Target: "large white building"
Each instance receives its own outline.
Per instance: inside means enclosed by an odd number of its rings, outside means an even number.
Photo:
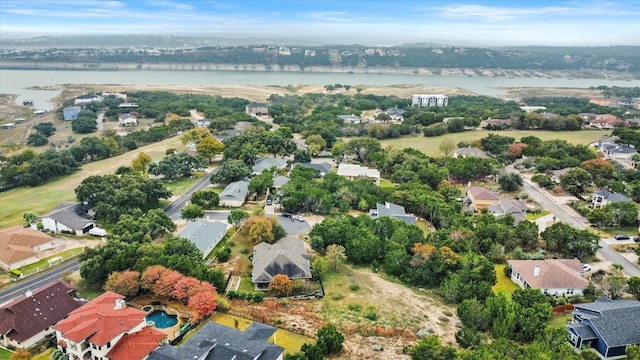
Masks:
[[[423,107],[431,107],[448,106],[448,96],[444,95],[430,94],[414,94],[412,97],[412,106]]]

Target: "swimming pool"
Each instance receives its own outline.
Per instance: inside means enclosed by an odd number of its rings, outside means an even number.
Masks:
[[[167,314],[167,312],[162,310],[158,310],[148,315],[146,318],[147,321],[153,321],[156,328],[162,329],[171,327],[177,324],[178,320],[177,321],[177,316]]]

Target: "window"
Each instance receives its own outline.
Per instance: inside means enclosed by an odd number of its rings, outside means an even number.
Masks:
[[[110,340],[108,343],[107,341],[107,348],[108,350],[111,346]]]
[[[546,294],[544,295],[548,294],[548,289],[543,289],[543,294]]]
[[[567,294],[569,295],[573,295],[574,293],[574,289],[567,289]]]

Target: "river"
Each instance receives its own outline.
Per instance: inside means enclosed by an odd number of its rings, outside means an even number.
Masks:
[[[524,87],[557,88],[585,88],[602,85],[628,87],[640,87],[640,80],[622,81],[614,81],[602,79],[533,78],[446,76],[399,74],[319,73],[248,71],[201,71],[179,70],[132,70],[110,71],[0,70],[0,94],[18,94],[18,104],[27,99],[34,101],[34,106],[39,109],[51,110],[54,106],[50,100],[60,93],[56,90],[30,90],[26,88],[70,84],[85,84],[160,85],[277,85],[284,86],[289,85],[312,84],[324,85],[328,84],[371,85],[383,86],[405,84],[441,87],[454,87],[466,89],[481,95],[498,96],[506,94],[499,88]]]

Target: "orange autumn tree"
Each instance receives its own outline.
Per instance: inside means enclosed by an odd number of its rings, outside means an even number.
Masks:
[[[123,272],[114,272],[110,274],[104,286],[104,290],[114,292],[128,297],[137,295],[140,290],[140,272],[128,270]]]
[[[292,292],[293,288],[293,284],[292,280],[290,280],[288,276],[283,274],[275,275],[269,284],[269,288],[280,296],[284,295],[288,296]]]
[[[202,318],[211,315],[215,309],[217,305],[215,296],[213,292],[200,292],[192,296],[189,300],[188,305],[193,311],[191,318],[191,323],[196,323]]]

